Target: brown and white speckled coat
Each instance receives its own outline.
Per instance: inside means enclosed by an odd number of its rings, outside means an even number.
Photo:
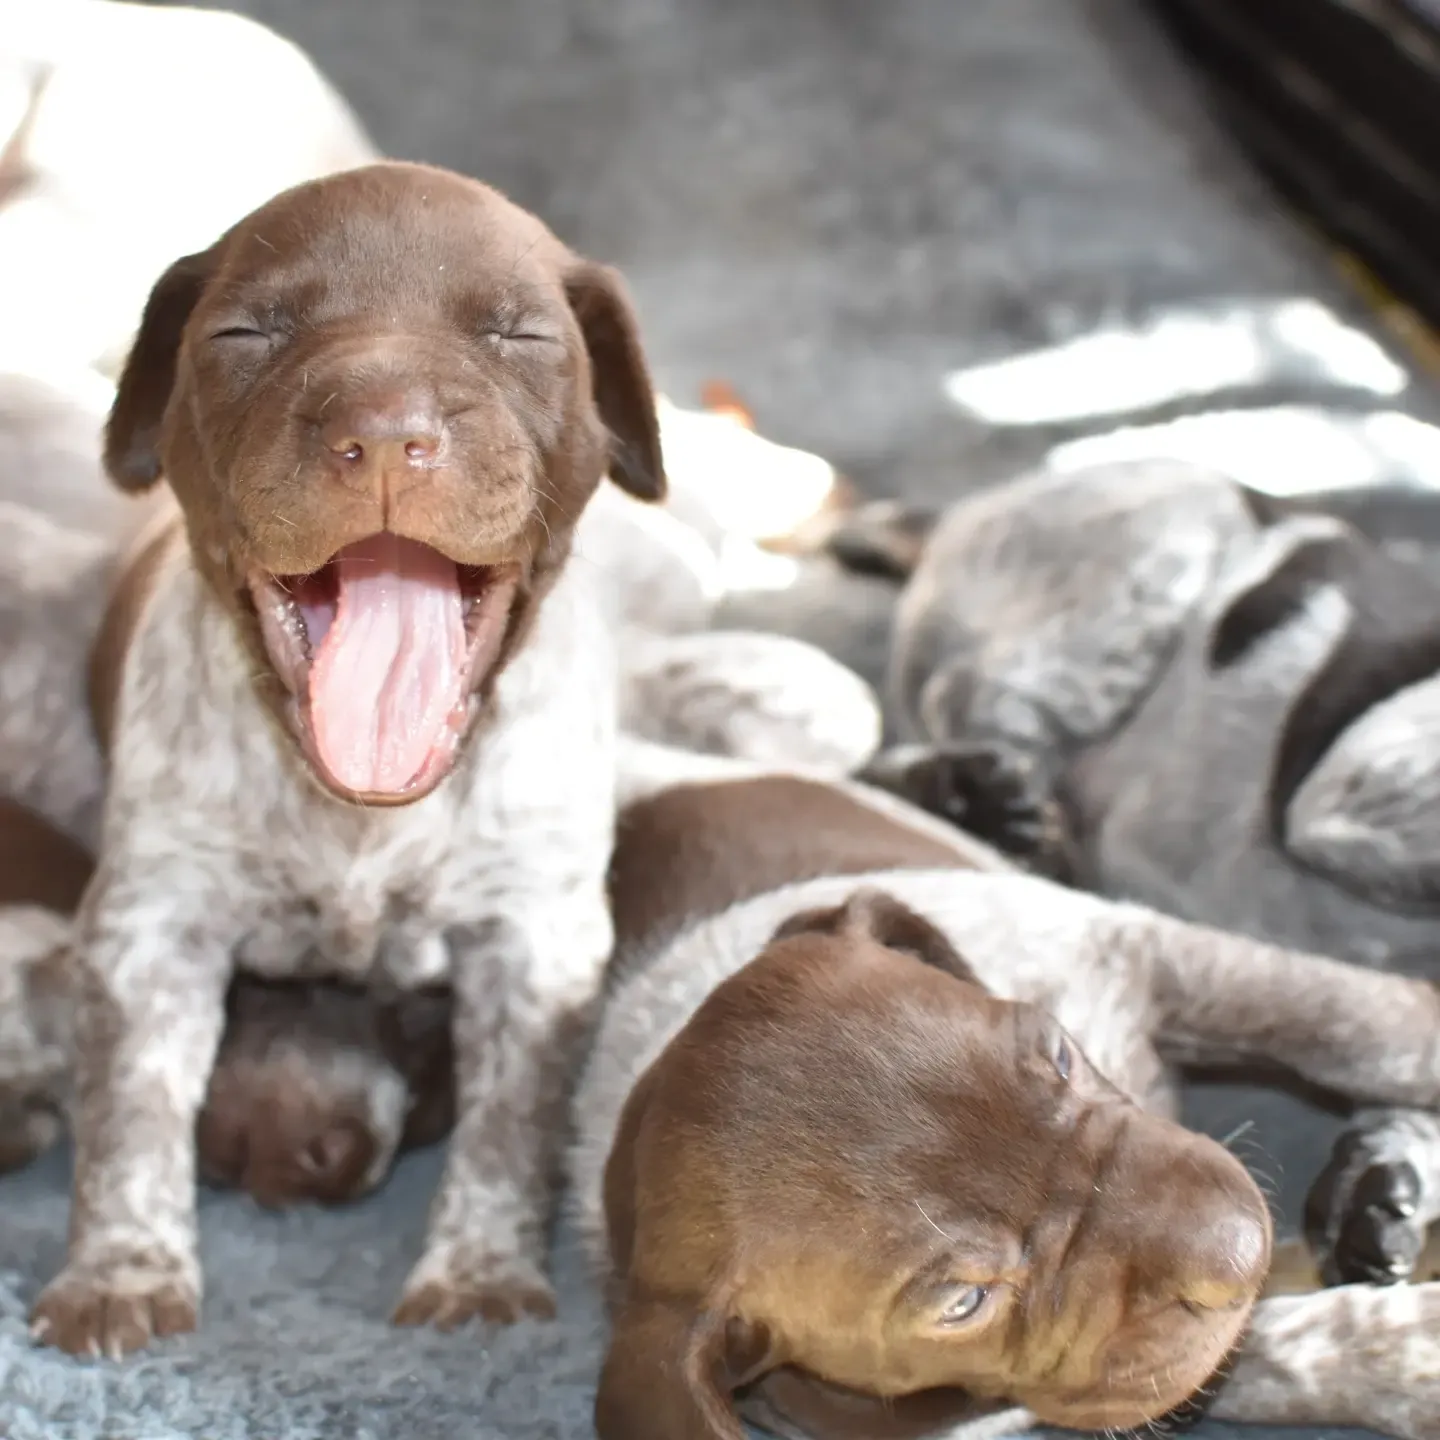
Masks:
[[[1098,1074],[1151,1114],[1173,1114],[1175,1062],[1263,1059],[1341,1095],[1440,1110],[1440,998],[1430,985],[1219,933],[1014,873],[949,832],[954,863],[918,869],[916,858],[858,873],[850,864],[829,875],[813,849],[835,845],[836,831],[814,826],[807,835],[777,842],[789,855],[774,873],[808,876],[788,885],[738,880],[733,905],[715,893],[696,905],[682,884],[673,889],[681,913],[666,916],[664,900],[654,901],[637,930],[623,894],[616,897],[617,976],[574,1099],[575,1142],[570,1161],[578,1223],[599,1272],[619,1284],[607,1231],[607,1196],[629,1195],[612,1146],[638,1144],[633,1128],[618,1138],[628,1097],[716,989],[741,973],[793,916],[843,904],[859,890],[880,890],[936,927],[992,995],[1037,1004],[1061,1023]],[[1440,1283],[1388,1288],[1358,1286],[1261,1300],[1210,1408],[1217,1417],[1259,1422],[1365,1426],[1408,1440],[1440,1434]],[[708,807],[718,827],[729,806],[762,804],[758,768],[627,749],[630,801],[679,795],[699,833]],[[848,785],[845,792],[900,822],[902,850],[914,850],[916,833],[934,836],[933,822],[895,801]],[[649,1389],[651,1412],[673,1416],[671,1387],[682,1382],[637,1362],[626,1379]],[[906,1429],[888,1404],[866,1421],[877,1435],[933,1433],[935,1424]],[[959,1424],[955,1436],[978,1437],[1029,1419],[1014,1413]],[[729,1439],[741,1434],[706,1400],[707,1423],[684,1433]],[[797,1116],[817,1114],[803,1088],[806,1062],[796,1053],[791,1079]],[[772,1171],[773,1201],[783,1206],[795,1156]],[[622,810],[620,849],[649,844],[644,817],[628,839]],[[673,1203],[651,1198],[655,1226]],[[729,858],[736,875],[749,875],[744,855]],[[710,868],[728,874],[724,856],[710,856]],[[851,1130],[856,1157],[870,1143]]]

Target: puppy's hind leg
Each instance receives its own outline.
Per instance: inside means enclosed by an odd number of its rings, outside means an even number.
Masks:
[[[1359,1427],[1401,1440],[1433,1440],[1440,1432],[1440,1284],[1381,1287],[1354,1285],[1309,1294],[1279,1296],[1260,1301],[1227,1375],[1219,1382],[1208,1412],[1215,1418],[1243,1423]]]

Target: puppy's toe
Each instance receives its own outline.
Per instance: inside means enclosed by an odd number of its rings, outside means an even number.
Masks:
[[[1341,1137],[1326,1168],[1314,1184],[1307,1199],[1305,1217],[1307,1238],[1319,1261],[1322,1277],[1328,1285],[1351,1283],[1394,1284],[1411,1278],[1424,1246],[1426,1227],[1420,1212],[1420,1178],[1414,1165],[1402,1157],[1378,1157],[1367,1144],[1364,1132],[1352,1131]]]
[[[134,1267],[70,1267],[42,1292],[31,1312],[31,1336],[36,1342],[77,1356],[118,1360],[149,1345],[153,1339],[194,1331],[198,1321],[198,1294],[195,1287],[167,1273],[141,1273]]]
[[[858,777],[900,797],[1014,858],[1046,873],[1064,870],[1065,839],[1062,812],[1024,756],[999,744],[949,742],[940,744],[898,746],[881,753]]]
[[[478,1318],[491,1324],[510,1325],[526,1318],[551,1319],[557,1314],[554,1291],[539,1270],[517,1261],[498,1262],[491,1257],[481,1257],[471,1263],[453,1259],[441,1267],[423,1260],[415,1271],[392,1318],[398,1326],[428,1325],[447,1332]]]

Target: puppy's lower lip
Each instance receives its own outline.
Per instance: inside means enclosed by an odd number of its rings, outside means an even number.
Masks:
[[[384,532],[344,548],[321,569],[304,575],[254,574],[249,585],[268,656],[279,678],[293,697],[309,757],[331,789],[377,801],[402,800],[431,787],[448,768],[470,716],[472,695],[493,666],[504,639],[520,569],[515,565],[460,566],[429,546]]]

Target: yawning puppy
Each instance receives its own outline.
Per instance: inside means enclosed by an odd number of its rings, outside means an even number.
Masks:
[[[1213,1413],[1238,1420],[1369,1426],[1412,1440],[1440,1430],[1440,1284],[1399,1291],[1360,1286],[1255,1302],[1265,1280],[1272,1235],[1263,1199],[1239,1162],[1220,1146],[1175,1124],[1169,1057],[1260,1056],[1340,1093],[1440,1105],[1440,1000],[1430,986],[1205,930],[1022,876],[909,807],[871,791],[707,763],[690,771],[670,756],[621,814],[612,876],[618,969],[576,1098],[572,1171],[581,1228],[608,1283],[614,1326],[596,1403],[600,1440],[742,1440],[742,1415],[784,1435],[831,1439],[991,1433],[1013,1406],[1056,1425],[1119,1429],[1149,1422],[1189,1399],[1230,1358]]]
[[[195,1324],[201,1281],[195,1250],[193,1125],[223,1025],[225,988],[236,964],[274,977],[314,969],[351,981],[454,985],[459,1118],[424,1250],[396,1318],[451,1325],[477,1314],[501,1321],[554,1309],[542,1261],[551,1112],[574,1030],[592,1001],[612,935],[602,884],[613,831],[614,656],[594,573],[566,564],[574,524],[607,471],[638,497],[664,492],[653,396],[630,309],[614,273],[574,256],[538,221],[481,184],[433,168],[383,163],[284,192],[201,253],[176,262],[155,285],[108,424],[105,462],[119,485],[137,491],[167,480],[182,513],[142,542],[109,615],[93,674],[101,730],[112,738],[101,866],[76,919],[79,980],[75,1203],[67,1265],[34,1306],[34,1334],[71,1352],[117,1354]]]

